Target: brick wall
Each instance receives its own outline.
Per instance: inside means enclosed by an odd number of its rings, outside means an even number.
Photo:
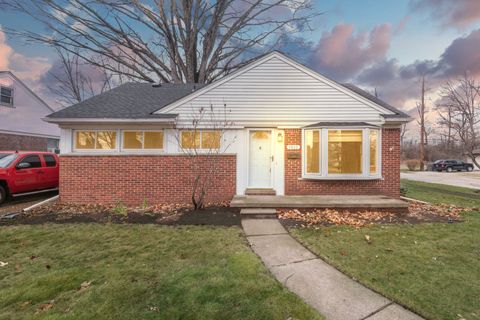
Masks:
[[[47,143],[48,139],[40,137],[19,135],[10,134],[6,134],[0,133],[0,150],[12,150],[35,151],[47,151]]]
[[[111,204],[120,201],[127,205],[140,206],[145,199],[148,204],[173,203],[191,203],[191,192],[193,184],[193,174],[191,160],[188,156],[180,155],[161,155],[151,156],[143,155],[83,156],[60,155],[60,202],[84,204],[88,203],[103,204]],[[220,155],[215,164],[216,168],[212,183],[207,192],[206,201],[211,202],[229,201],[236,194],[236,155]],[[201,170],[204,172],[211,167],[207,164],[212,160],[212,156],[202,156],[199,161]]]
[[[285,195],[291,195],[314,194],[334,194],[373,195],[382,194],[398,198],[400,194],[400,129],[382,129],[382,175],[383,179],[378,180],[299,180],[302,174],[301,163],[302,159],[288,159],[285,148]],[[301,129],[287,129],[285,132],[285,146],[290,145],[301,145]]]

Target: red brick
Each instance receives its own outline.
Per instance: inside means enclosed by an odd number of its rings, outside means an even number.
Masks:
[[[120,201],[126,205],[139,206],[146,200],[148,204],[171,203],[191,203],[191,194],[193,186],[194,176],[191,163],[192,158],[185,155],[145,155],[111,156],[105,155],[89,156],[60,155],[60,202],[83,204],[91,203],[100,204],[113,204]],[[232,155],[220,155],[215,164],[216,170],[211,180],[212,184],[207,190],[206,201],[211,202],[229,201],[236,194],[236,157]],[[212,167],[207,164],[212,160],[212,156],[202,156],[199,162],[199,170],[205,171]]]

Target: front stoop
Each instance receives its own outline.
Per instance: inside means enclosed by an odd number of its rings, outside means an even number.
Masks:
[[[276,209],[264,208],[243,208],[245,209],[241,209],[240,214],[242,218],[255,219],[275,219],[277,218],[276,213]]]
[[[245,191],[245,195],[259,195],[274,196],[276,195],[276,191],[274,189],[270,188],[247,188]]]

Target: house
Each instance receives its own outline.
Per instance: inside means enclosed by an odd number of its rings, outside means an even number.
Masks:
[[[207,196],[208,201],[228,201],[235,195],[262,192],[285,195],[335,194],[400,196],[400,126],[411,120],[408,115],[352,85],[341,85],[311,70],[279,52],[272,52],[259,58],[228,76],[208,85],[182,84],[164,84],[160,85],[129,83],[49,115],[45,120],[59,125],[61,129],[60,148],[61,152],[60,195],[62,201],[78,203],[114,203],[118,201],[129,204],[172,202],[190,202],[193,179],[189,156],[182,151],[194,149],[199,152],[201,161],[208,163],[214,157],[218,163]],[[231,126],[216,130],[211,117],[196,117],[200,109],[213,113],[223,111]],[[215,156],[205,151],[226,148]],[[196,130],[192,130],[193,123],[197,123]]]
[[[0,71],[0,150],[11,150],[52,151],[58,148],[60,129],[55,125],[46,123],[41,119],[54,111],[54,110],[40,98],[27,86],[10,71]]]

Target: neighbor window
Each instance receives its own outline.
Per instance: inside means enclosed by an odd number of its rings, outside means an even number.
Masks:
[[[163,131],[123,131],[123,149],[139,149],[137,150],[146,149],[144,150],[151,149],[163,149],[163,139],[164,141]]]
[[[116,149],[116,143],[117,131],[100,131],[88,130],[86,131],[76,131],[75,141],[75,145],[76,149],[90,149],[109,150]]]
[[[308,178],[320,178],[342,179],[368,177],[378,178],[380,156],[379,158],[380,131],[375,129],[363,128],[347,128],[343,129],[339,128],[316,128],[312,129],[304,130],[303,141],[303,174]]]
[[[362,130],[329,130],[328,137],[328,173],[333,174],[362,174]]]
[[[13,89],[9,87],[1,86],[0,87],[0,104],[2,105],[9,106],[13,106]]]
[[[220,149],[221,132],[216,130],[201,130],[199,131],[181,131],[181,147],[185,149]]]

